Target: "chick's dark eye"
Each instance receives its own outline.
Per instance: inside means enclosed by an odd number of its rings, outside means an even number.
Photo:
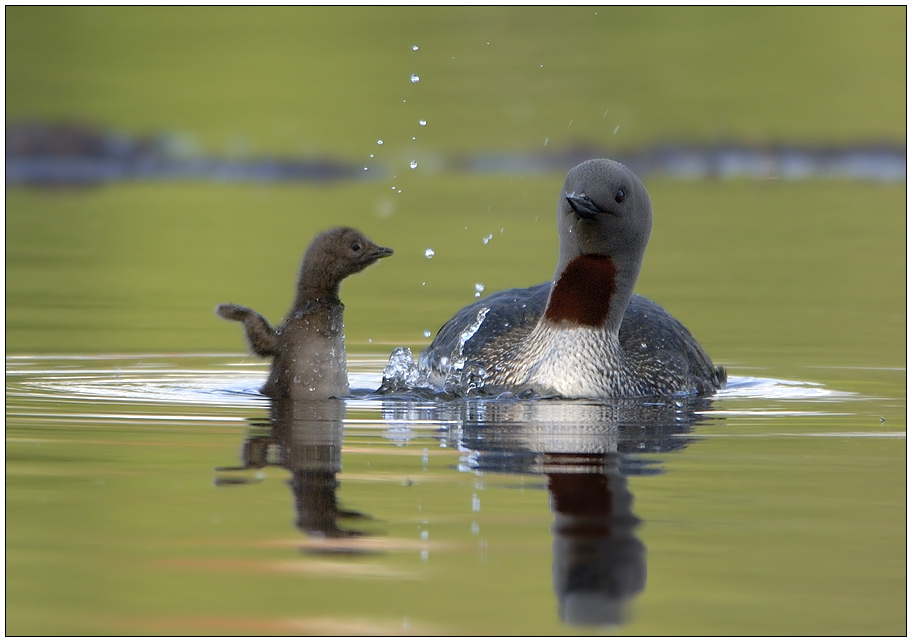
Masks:
[[[626,196],[625,189],[621,188],[617,190],[617,191],[614,198],[617,203],[621,203],[625,200]]]
[[[351,247],[353,251],[358,252],[360,252],[362,248],[361,244],[356,242],[357,243],[353,243]]]

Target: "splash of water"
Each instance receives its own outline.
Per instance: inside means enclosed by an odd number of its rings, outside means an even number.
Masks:
[[[383,379],[380,389],[385,392],[394,391],[406,391],[424,387],[431,387],[426,377],[422,374],[414,360],[410,349],[406,347],[398,347],[392,351],[388,363],[383,371]]]

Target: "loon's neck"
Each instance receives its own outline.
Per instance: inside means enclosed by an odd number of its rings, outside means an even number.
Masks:
[[[630,300],[637,274],[630,274],[630,270],[619,266],[610,255],[583,254],[574,258],[567,263],[556,277],[552,287],[543,320],[556,324],[567,324],[604,329],[616,336]]]

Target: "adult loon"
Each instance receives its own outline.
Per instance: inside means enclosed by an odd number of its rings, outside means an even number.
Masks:
[[[471,364],[483,368],[487,386],[572,398],[623,398],[711,394],[726,384],[726,369],[715,366],[697,341],[681,323],[656,303],[633,293],[652,226],[652,209],[648,192],[636,175],[618,162],[595,158],[570,169],[560,194],[557,211],[560,245],[559,258],[553,281],[529,288],[512,289],[495,293],[464,308],[442,327],[429,347],[420,355],[419,368],[434,385],[444,385]]]

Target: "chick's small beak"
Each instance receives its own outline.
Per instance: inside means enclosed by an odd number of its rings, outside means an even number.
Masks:
[[[393,249],[384,247],[379,247],[372,252],[370,256],[372,260],[376,260],[382,258],[390,256],[394,253]]]
[[[590,219],[603,212],[601,211],[589,197],[584,194],[570,193],[565,195],[566,200],[574,212],[581,218]]]

